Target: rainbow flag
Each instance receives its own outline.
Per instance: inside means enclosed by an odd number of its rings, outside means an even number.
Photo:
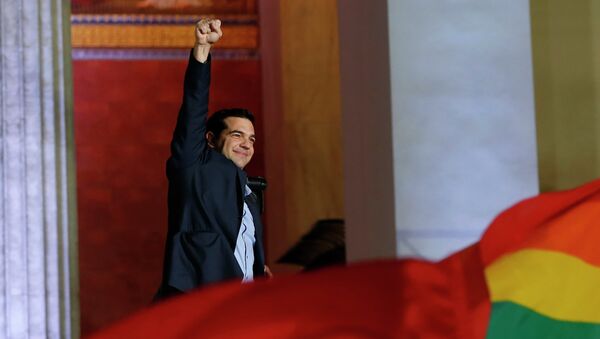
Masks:
[[[491,312],[486,338],[600,338],[600,182],[596,181],[575,190],[542,195],[525,201],[502,213],[487,230],[480,243],[484,272],[491,301]]]
[[[236,282],[205,288],[144,310],[96,334],[92,338],[401,338],[578,338],[600,338],[600,179],[574,190],[541,195],[521,202],[505,211],[494,220],[479,242],[439,262],[429,262],[421,260],[394,260],[358,264],[241,285]]]

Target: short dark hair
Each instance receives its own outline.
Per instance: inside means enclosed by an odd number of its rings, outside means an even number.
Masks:
[[[215,112],[208,118],[206,127],[208,132],[212,132],[213,136],[218,139],[222,131],[227,128],[227,126],[224,121],[227,118],[232,117],[245,118],[254,123],[254,115],[249,110],[240,108],[231,108],[229,109],[225,109],[219,110]]]

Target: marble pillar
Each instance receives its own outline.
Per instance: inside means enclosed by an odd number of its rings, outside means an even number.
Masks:
[[[69,3],[59,0],[37,1],[13,0],[0,2],[0,140],[2,144],[0,156],[0,254],[0,338],[69,338],[79,336],[74,319],[77,315],[76,291],[75,220],[75,199],[73,161],[72,118],[72,98],[70,84]]]

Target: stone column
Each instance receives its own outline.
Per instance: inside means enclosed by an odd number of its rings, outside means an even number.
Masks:
[[[0,258],[0,338],[48,338],[75,337],[79,335],[74,318],[78,315],[76,297],[77,282],[75,247],[76,229],[72,126],[72,90],[70,86],[69,1],[56,0],[41,1],[13,0],[0,2],[0,141],[2,145],[0,156],[0,191],[1,197],[0,218]]]
[[[401,0],[375,1],[346,0],[338,2],[340,30],[340,66],[344,147],[344,200],[349,260],[396,256],[412,256],[438,259],[475,241],[497,213],[519,200],[537,193],[538,187],[529,5],[528,1],[499,2],[490,0],[479,1]]]

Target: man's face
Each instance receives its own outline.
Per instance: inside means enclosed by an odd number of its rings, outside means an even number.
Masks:
[[[233,161],[238,167],[243,169],[250,161],[254,153],[255,132],[252,122],[248,119],[236,117],[229,117],[224,120],[227,128],[222,131],[217,140],[213,142],[214,139],[210,133],[208,137],[210,146],[221,152],[225,157]]]

